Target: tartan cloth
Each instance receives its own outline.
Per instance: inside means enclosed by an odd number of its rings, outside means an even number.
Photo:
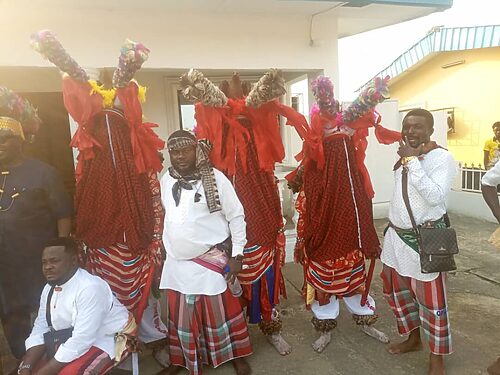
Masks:
[[[85,354],[73,361],[67,364],[62,370],[58,372],[58,375],[84,375],[91,374],[102,375],[107,373],[115,366],[116,362],[110,358],[107,353],[96,347],[92,346]],[[38,362],[33,370],[35,372],[41,369],[47,362],[47,357],[43,356],[42,359]]]
[[[173,365],[185,367],[192,374],[202,374],[202,365],[207,364],[216,367],[233,359],[250,355],[252,351],[246,322],[238,299],[232,295],[228,288],[221,294],[213,296],[201,295],[186,295],[167,288],[168,326],[170,357]]]
[[[451,332],[449,324],[446,294],[446,275],[442,272],[435,280],[426,282],[399,275],[396,270],[384,264],[381,275],[383,282],[383,289],[384,295],[397,319],[398,330],[400,334],[408,334],[413,330],[422,327],[426,338],[429,343],[430,351],[437,355],[452,354],[452,348]]]

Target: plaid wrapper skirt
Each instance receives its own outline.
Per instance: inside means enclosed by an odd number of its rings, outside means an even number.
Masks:
[[[434,280],[426,282],[399,275],[396,270],[384,264],[381,276],[383,281],[383,289],[384,295],[397,319],[398,330],[400,334],[407,334],[421,326],[429,345],[431,352],[438,355],[452,354],[451,332],[449,322],[446,292],[446,274],[442,273]]]
[[[96,347],[92,346],[85,354],[66,365],[63,369],[58,372],[58,375],[85,375],[89,374],[102,375],[107,374],[115,365],[115,361],[111,359],[107,353]],[[34,369],[35,373],[41,369],[48,361],[47,357],[43,356],[41,360],[36,365]]]
[[[168,329],[170,353],[170,358],[173,365],[185,367],[192,374],[202,374],[202,365],[206,364],[215,367],[233,359],[250,355],[252,351],[246,322],[238,299],[232,295],[228,289],[221,294],[212,296],[200,295],[186,295],[176,291],[168,289],[167,296],[169,317],[168,322]]]

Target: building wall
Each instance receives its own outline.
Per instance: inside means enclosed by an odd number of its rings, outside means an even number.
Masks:
[[[422,106],[430,110],[451,107],[455,107],[455,125],[456,133],[448,135],[448,147],[457,160],[477,165],[483,162],[483,147],[486,139],[493,136],[491,126],[495,122],[500,120],[499,104],[500,100],[500,73],[500,47],[441,53],[415,69],[408,72],[390,87],[392,98],[399,100],[401,107]],[[465,60],[463,64],[443,69],[443,65],[461,60]]]
[[[75,1],[62,2],[30,2],[30,6],[26,6],[27,0],[3,1],[0,16],[0,43],[4,52],[0,56],[0,82],[13,89],[24,92],[45,92],[60,91],[61,81],[57,70],[29,47],[30,34],[44,28],[53,31],[70,54],[86,69],[94,72],[99,68],[116,66],[121,45],[126,38],[142,42],[151,50],[150,57],[136,77],[141,84],[148,87],[148,99],[143,109],[146,119],[159,124],[158,134],[164,138],[179,126],[175,88],[179,75],[192,67],[204,70],[226,72],[228,79],[233,71],[264,71],[272,67],[295,72],[305,72],[311,80],[320,72],[329,76],[338,83],[337,28],[338,21],[334,12],[316,15],[312,31],[310,27],[310,15],[305,14],[255,13],[228,13],[195,9],[190,13],[179,11],[182,7],[171,9],[166,4],[154,9],[149,6],[132,6],[125,4],[122,8],[103,3],[98,7]],[[315,42],[311,46],[310,39],[311,35]]]
[[[229,14],[217,11],[192,13],[173,11],[167,6],[161,6],[156,10],[115,6],[87,7],[84,3],[66,2],[48,3],[34,2],[27,8],[24,1],[10,1],[3,4],[0,14],[0,43],[4,52],[0,57],[0,66],[50,66],[28,46],[31,33],[47,28],[57,34],[62,43],[75,59],[84,67],[111,67],[116,65],[121,45],[126,38],[141,41],[152,50],[147,68],[172,68],[185,69],[191,67],[206,69],[267,69],[271,67],[302,70],[323,69],[337,81],[337,18],[333,12],[316,16],[313,31],[314,44],[310,46],[310,15],[269,13],[264,11],[260,14]]]

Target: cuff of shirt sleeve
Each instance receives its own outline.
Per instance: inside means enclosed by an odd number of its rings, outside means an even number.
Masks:
[[[25,341],[25,346],[26,350],[28,350],[33,347],[43,345],[44,343],[44,341],[43,334],[41,335],[37,335],[29,336]]]
[[[55,360],[61,363],[69,363],[79,358],[80,356],[78,353],[73,350],[65,348],[64,344],[58,348],[58,349],[54,357]]]
[[[235,245],[233,243],[232,252],[232,257],[234,257],[239,255],[243,255],[243,246]]]
[[[489,173],[486,173],[481,180],[481,184],[487,186],[494,187],[498,185],[496,184],[495,184],[492,178],[489,177],[491,176],[487,174]]]
[[[409,161],[406,165],[409,170],[417,168],[420,169],[421,167],[420,163],[417,157]]]

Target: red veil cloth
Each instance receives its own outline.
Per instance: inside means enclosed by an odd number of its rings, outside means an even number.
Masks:
[[[363,293],[363,305],[369,290],[374,263],[371,264],[368,276],[365,275],[364,258],[375,258],[379,256],[380,248],[378,238],[374,228],[371,200],[374,194],[368,171],[364,163],[367,145],[368,127],[375,127],[375,132],[378,142],[385,144],[390,144],[400,139],[400,133],[383,128],[380,124],[381,117],[374,111],[370,111],[358,120],[347,125],[356,132],[350,137],[342,132],[324,137],[324,127],[329,122],[332,128],[343,125],[340,113],[335,116],[324,116],[318,113],[313,114],[310,131],[306,135],[302,152],[304,173],[304,184],[297,201],[297,209],[300,215],[297,230],[296,259],[303,259],[306,303],[312,303],[312,296],[307,293],[309,284],[314,288],[315,299],[322,305],[328,303],[331,294],[340,295],[349,295],[353,293]],[[296,172],[286,176],[291,181],[295,178]],[[304,258],[299,254],[304,252]]]
[[[158,237],[162,234],[157,222],[163,214],[159,211],[154,197],[160,193],[156,174],[162,167],[157,151],[163,148],[164,143],[151,129],[157,125],[142,122],[142,109],[138,97],[138,85],[131,81],[127,87],[117,89],[116,93],[124,110],[103,109],[103,99],[100,94],[93,92],[89,83],[76,81],[68,77],[63,80],[63,91],[65,107],[79,125],[70,145],[79,149],[78,162],[76,170],[77,181],[75,198],[76,218],[76,236],[84,242],[90,250],[88,267],[94,273],[103,277],[123,303],[131,309],[136,309],[140,303],[142,307],[136,310],[140,316],[147,300],[154,267],[150,267],[151,260],[155,261],[160,245]]]
[[[379,256],[379,242],[373,226],[373,219],[371,202],[374,192],[368,172],[364,162],[367,145],[368,127],[375,127],[375,132],[378,142],[385,144],[390,144],[400,139],[400,133],[383,128],[380,124],[381,117],[373,109],[357,120],[346,125],[355,131],[352,137],[342,134],[335,134],[327,137],[323,136],[325,126],[329,121],[333,128],[343,126],[340,112],[335,116],[323,115],[319,113],[313,113],[310,132],[306,135],[304,143],[304,189],[306,198],[305,235],[305,247],[309,258],[316,261],[333,260],[347,256],[350,252],[360,249],[368,259]]]
[[[306,134],[307,123],[304,117],[293,109],[282,104],[275,100],[267,103],[258,108],[246,107],[244,99],[229,99],[227,107],[210,107],[197,103],[195,117],[197,121],[196,134],[199,139],[209,139],[213,145],[213,149],[210,155],[213,165],[218,169],[224,172],[233,182],[239,197],[245,209],[248,247],[256,244],[271,246],[275,244],[278,231],[282,226],[281,208],[274,171],[275,164],[283,160],[285,153],[281,138],[278,119],[278,115],[282,115],[287,119],[287,123],[298,129],[299,134]]]
[[[211,160],[214,166],[225,173],[232,182],[245,210],[247,226],[247,251],[244,262],[250,267],[240,273],[239,277],[244,289],[244,297],[250,302],[252,296],[251,284],[257,280],[262,279],[261,289],[265,289],[261,296],[265,319],[270,320],[271,306],[279,303],[279,295],[285,293],[283,278],[281,274],[281,267],[284,260],[285,242],[280,199],[274,171],[275,163],[282,161],[285,155],[279,127],[278,114],[287,118],[287,124],[294,126],[301,135],[305,135],[308,126],[304,116],[276,100],[268,102],[258,108],[246,107],[244,99],[229,99],[226,107],[210,107],[197,103],[195,117],[197,121],[196,132],[198,139],[209,139],[213,145]],[[273,264],[275,272],[274,285],[274,296],[268,300],[266,279],[261,276]]]

